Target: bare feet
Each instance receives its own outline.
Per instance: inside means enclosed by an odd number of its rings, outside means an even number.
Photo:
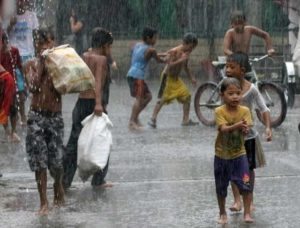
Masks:
[[[238,202],[240,203],[236,202],[228,209],[233,212],[237,212],[241,211],[242,207],[240,202]]]
[[[49,210],[48,205],[48,203],[47,203],[43,205],[42,204],[38,212],[36,213],[40,216],[44,216],[48,215]]]
[[[143,125],[139,119],[138,119],[136,123],[139,127],[143,127]]]
[[[136,123],[134,122],[130,122],[129,125],[129,129],[133,131],[141,131],[143,128]]]
[[[244,218],[245,223],[253,223],[254,221],[252,217],[251,218],[250,214],[246,214],[245,213]]]
[[[53,203],[54,207],[59,207],[63,206],[65,202],[64,197],[64,190],[62,184],[55,184],[53,185],[54,189],[54,198]]]
[[[226,214],[222,214],[221,216],[220,214],[220,217],[218,221],[218,224],[227,224],[228,221],[227,216]]]
[[[9,142],[14,143],[19,143],[21,140],[19,136],[15,133],[11,134],[13,135],[10,135],[9,140]]]
[[[105,189],[103,188],[109,188],[113,187],[113,184],[110,182],[106,182],[100,185],[96,185],[92,187],[97,188]]]

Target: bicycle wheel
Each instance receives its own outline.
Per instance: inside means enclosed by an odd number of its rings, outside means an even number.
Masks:
[[[287,104],[285,99],[284,94],[281,88],[275,84],[268,82],[262,82],[259,86],[259,90],[261,93],[264,99],[267,106],[270,110],[270,117],[271,127],[276,127],[280,126],[285,119],[286,118],[287,108]],[[263,123],[263,119],[261,114],[257,109],[256,112],[259,120]]]
[[[214,109],[219,106],[221,105],[221,100],[220,98],[218,89],[216,84],[212,82],[208,82],[203,84],[197,89],[194,100],[194,106],[196,114],[200,122],[207,126],[214,126],[215,124],[215,120]]]

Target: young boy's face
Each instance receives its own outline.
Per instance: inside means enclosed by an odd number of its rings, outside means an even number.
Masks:
[[[226,66],[226,75],[229,77],[233,77],[238,79],[239,81],[244,75],[245,71],[237,62],[231,61],[227,61]]]
[[[107,44],[109,43],[105,44],[103,47],[104,53],[105,56],[110,57],[111,56],[112,48],[112,44]]]
[[[153,46],[153,44],[154,46],[156,42],[158,37],[157,35],[153,35],[153,37],[152,38],[148,38],[147,41],[148,44]]]
[[[221,95],[225,104],[230,106],[231,107],[235,107],[239,105],[241,98],[241,92],[242,94],[241,88],[240,88],[233,84],[230,84],[226,89]]]
[[[236,20],[231,23],[232,28],[236,31],[235,32],[239,33],[243,33],[244,32],[245,22],[244,20],[240,19],[238,20]]]
[[[186,44],[188,43],[183,43],[183,51],[186,53],[191,53],[195,47],[196,46],[192,43]]]

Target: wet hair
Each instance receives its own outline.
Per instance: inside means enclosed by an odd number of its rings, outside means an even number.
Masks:
[[[49,43],[49,32],[47,28],[40,28],[33,31],[33,39],[34,43],[43,44],[47,43],[48,41]]]
[[[192,45],[196,46],[198,45],[198,41],[197,36],[193,33],[186,33],[183,38],[183,42],[186,44],[194,44]]]
[[[2,41],[3,43],[8,41],[8,36],[6,32],[3,32],[2,35]]]
[[[222,82],[220,89],[221,94],[223,94],[227,89],[230,85],[233,85],[240,89],[242,89],[240,82],[238,79],[230,77],[226,77],[228,78],[225,78]]]
[[[248,55],[242,52],[237,52],[232,54],[228,56],[227,57],[227,62],[234,62],[236,63],[241,67],[245,69],[245,73],[250,72],[251,70],[251,64],[250,66]]]
[[[231,23],[233,23],[237,21],[244,21],[244,22],[246,21],[246,17],[245,14],[241,11],[235,11],[231,14],[230,21],[231,19]]]
[[[112,33],[100,27],[97,27],[92,30],[91,39],[91,47],[94,48],[98,48],[102,47],[106,44],[112,44],[113,42],[113,38]]]
[[[158,31],[155,29],[151,27],[146,27],[143,29],[142,36],[143,41],[145,41],[149,38],[152,39],[157,33],[158,35]]]

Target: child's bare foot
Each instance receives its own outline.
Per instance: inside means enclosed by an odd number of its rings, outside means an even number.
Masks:
[[[242,207],[240,202],[238,203],[239,202],[234,202],[232,206],[228,209],[231,209],[229,210],[233,212],[237,212],[241,211]]]
[[[13,133],[9,138],[9,142],[13,143],[17,143],[21,141],[20,137],[15,133]]]
[[[143,127],[143,125],[139,119],[138,119],[136,123],[139,127]]]
[[[222,214],[224,215],[220,215],[220,217],[218,221],[218,224],[227,224],[228,221],[227,216],[226,214]]]
[[[245,223],[253,223],[254,221],[252,217],[251,218],[250,214],[246,214],[245,213],[244,218]]]
[[[47,203],[43,205],[42,204],[38,212],[36,213],[40,216],[44,216],[48,215],[49,212],[48,203]]]
[[[138,124],[134,122],[130,122],[129,125],[129,129],[135,131],[141,131],[143,128],[138,125]]]
[[[64,190],[62,184],[55,184],[53,185],[54,189],[54,198],[53,203],[54,207],[59,207],[63,206],[65,202],[64,197]]]
[[[97,188],[102,188],[100,189],[105,188],[109,188],[113,187],[113,184],[110,182],[106,182],[100,185],[96,185],[92,187]]]

